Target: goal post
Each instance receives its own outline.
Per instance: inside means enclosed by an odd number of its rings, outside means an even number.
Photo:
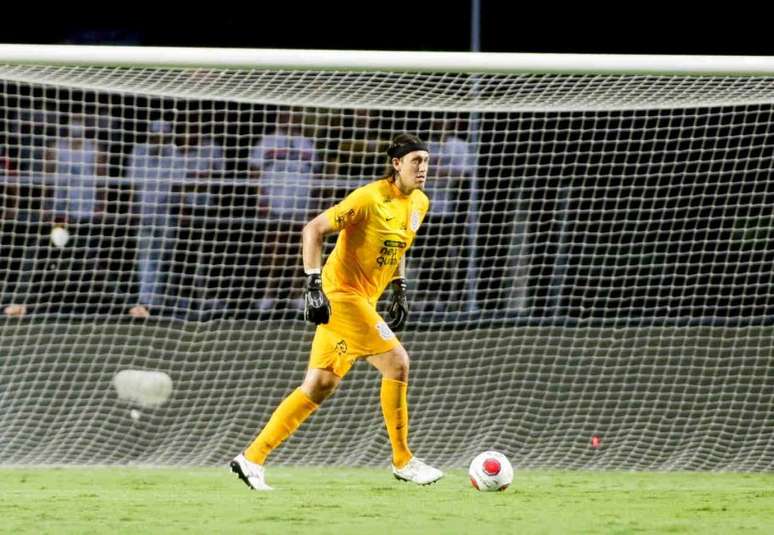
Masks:
[[[305,221],[384,172],[388,140],[397,132],[413,131],[429,143],[432,155],[427,191],[432,207],[408,258],[411,315],[401,340],[411,356],[411,441],[414,452],[443,466],[462,466],[486,448],[504,451],[518,468],[771,470],[774,465],[774,351],[772,192],[774,57],[648,56],[0,45],[0,174],[2,180],[0,288],[0,464],[219,464],[243,448],[304,373],[313,327],[302,322],[299,232]],[[387,465],[391,456],[379,409],[377,373],[361,362],[348,374],[339,392],[271,458],[278,463]]]

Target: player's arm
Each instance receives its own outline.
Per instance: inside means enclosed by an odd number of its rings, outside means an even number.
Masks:
[[[393,279],[404,278],[405,280],[406,264],[406,258],[404,254],[401,258],[396,269],[394,274]]]
[[[322,256],[324,237],[336,231],[325,213],[321,213],[304,226],[302,233],[302,250],[304,270],[307,274],[314,271],[320,273],[322,262]]]
[[[325,236],[332,233],[336,230],[324,212],[305,225],[302,232],[302,251],[304,270],[306,275],[305,294],[305,319],[315,324],[328,323],[330,316],[330,304],[322,289],[321,271],[323,244]]]
[[[389,324],[390,328],[394,331],[400,328],[404,325],[408,315],[407,290],[407,282],[405,277],[406,269],[406,264],[405,255],[403,255],[395,271],[394,276],[390,284],[392,292],[392,301],[389,307],[388,311],[390,319]]]

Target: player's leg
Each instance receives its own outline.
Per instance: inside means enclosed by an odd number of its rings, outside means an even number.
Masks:
[[[382,375],[380,398],[383,415],[393,451],[393,472],[396,478],[422,484],[433,483],[442,477],[443,473],[414,457],[408,446],[408,436],[409,422],[407,397],[409,368],[409,355],[399,343],[397,346],[386,352],[368,357],[368,362],[378,369]]]
[[[252,462],[263,465],[267,456],[296,430],[319,406],[325,399],[331,395],[340,382],[340,378],[330,371],[325,369],[309,368],[307,372],[302,385],[285,398],[275,410],[269,421],[254,441],[245,452],[245,457]]]
[[[405,466],[413,455],[408,446],[408,408],[407,397],[409,366],[409,357],[403,346],[399,345],[390,351],[368,357],[368,362],[378,369],[382,376],[380,399],[384,418],[393,451],[393,465],[397,467]]]
[[[330,370],[315,368],[309,368],[302,384],[281,402],[275,410],[269,421],[249,447],[231,462],[231,468],[247,485],[256,490],[271,490],[265,482],[263,466],[268,455],[293,433],[319,406],[325,399],[331,395],[342,379]]]

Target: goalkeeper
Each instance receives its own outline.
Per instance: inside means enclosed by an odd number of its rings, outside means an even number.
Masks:
[[[429,201],[423,190],[427,178],[429,155],[426,145],[413,135],[401,134],[395,137],[387,152],[390,163],[390,174],[352,192],[341,202],[314,218],[303,228],[303,261],[306,274],[305,301],[305,319],[318,325],[312,345],[308,369],[301,385],[280,403],[265,426],[250,446],[230,463],[231,469],[253,490],[271,490],[265,481],[263,466],[268,455],[295,431],[335,389],[357,359],[364,358],[382,374],[380,397],[382,410],[392,448],[392,470],[396,478],[423,485],[433,483],[442,477],[443,473],[413,456],[408,446],[408,415],[407,396],[409,356],[394,334],[405,322],[408,312],[406,296],[405,256],[429,207]],[[376,311],[376,303],[388,284],[393,292],[389,309],[390,323],[386,323]],[[340,231],[336,245],[322,270],[321,263],[324,236]]]

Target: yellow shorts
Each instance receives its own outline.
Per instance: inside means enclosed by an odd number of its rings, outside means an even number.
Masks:
[[[338,293],[328,296],[331,304],[331,318],[328,324],[318,325],[312,345],[309,363],[310,368],[328,369],[340,377],[344,377],[354,363],[355,359],[386,352],[400,345],[399,341],[376,310],[375,304],[370,304],[366,298],[353,294]]]

